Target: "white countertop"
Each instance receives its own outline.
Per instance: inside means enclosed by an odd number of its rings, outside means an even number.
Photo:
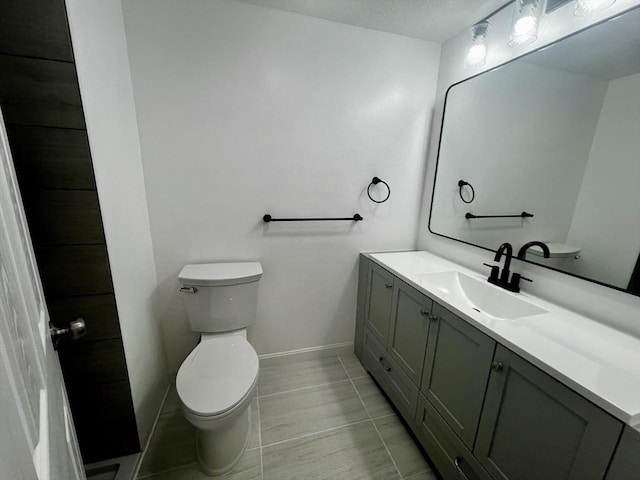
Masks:
[[[640,431],[640,339],[591,319],[524,292],[515,294],[505,291],[508,295],[516,295],[545,309],[546,313],[514,320],[497,319],[474,310],[469,305],[448,303],[447,294],[437,289],[432,290],[420,284],[416,274],[456,270],[478,279],[487,280],[483,276],[464,267],[424,251],[380,253],[365,254],[371,259],[461,317],[474,326],[594,403],[618,419]]]

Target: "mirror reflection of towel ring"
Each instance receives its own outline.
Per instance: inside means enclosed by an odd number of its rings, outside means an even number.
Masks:
[[[459,191],[459,195],[461,199],[463,202],[468,204],[472,202],[474,202],[473,201],[475,197],[475,191],[473,187],[470,183],[463,180],[459,180],[458,183]],[[465,200],[463,196],[463,188],[464,186],[468,186],[470,188],[471,192],[471,197],[469,200]]]
[[[367,189],[367,194],[370,200],[376,203],[382,203],[388,200],[390,196],[390,189],[389,185],[378,177],[373,177],[373,178],[369,185]],[[372,198],[370,190],[372,186],[379,184],[380,183],[381,183],[385,185],[387,189],[387,194],[385,198],[381,200],[377,200],[373,198]]]

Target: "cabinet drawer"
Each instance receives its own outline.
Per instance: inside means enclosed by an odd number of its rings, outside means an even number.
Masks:
[[[418,390],[405,373],[400,369],[398,365],[391,357],[386,350],[375,338],[367,328],[365,328],[363,351],[363,363],[365,367],[379,383],[397,408],[406,416],[408,421],[412,421],[415,415],[418,396]]]
[[[415,433],[437,468],[444,480],[458,480],[462,479],[475,480],[491,480],[489,476],[480,465],[470,452],[448,426],[425,397],[420,393],[415,423],[416,427]]]

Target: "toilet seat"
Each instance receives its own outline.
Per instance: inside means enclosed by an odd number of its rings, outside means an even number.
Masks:
[[[200,417],[211,417],[222,416],[242,402],[253,389],[257,381],[259,366],[258,358],[254,349],[243,336],[226,336],[218,338],[209,338],[201,342],[189,355],[182,364],[177,374],[176,385],[177,392],[184,408],[194,415]]]

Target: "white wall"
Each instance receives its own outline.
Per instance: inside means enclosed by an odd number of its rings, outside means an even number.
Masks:
[[[77,70],[101,210],[132,395],[139,435],[142,445],[146,442],[167,385],[167,378],[159,323],[152,306],[157,283],[144,183],[136,118],[130,75],[121,5],[119,0],[67,0],[67,8]]]
[[[640,198],[640,77],[640,73],[613,80],[609,83],[592,145],[586,170],[568,237],[568,243],[582,246],[581,261],[575,263],[575,273],[626,288],[640,250],[640,205],[636,202],[628,202],[629,198]]]
[[[195,343],[179,297],[177,275],[184,264],[197,262],[260,260],[264,269],[256,321],[248,333],[259,355],[353,341],[358,251],[415,247],[427,138],[435,92],[440,45],[233,1],[126,0],[123,4],[159,286],[158,295],[170,370],[174,372]],[[346,216],[357,212],[364,216],[364,222],[263,224],[261,216]],[[379,206],[367,200],[365,190],[374,174],[386,180],[392,188],[391,200]]]
[[[435,107],[430,142],[423,201],[423,207],[419,222],[420,228],[417,241],[419,249],[429,250],[479,271],[485,270],[481,263],[490,261],[493,255],[483,250],[431,234],[427,229],[430,200],[432,196],[439,135],[442,117],[442,107],[445,93],[450,85],[501,64],[511,59],[549,43],[598,21],[639,4],[639,0],[618,0],[614,5],[600,14],[589,18],[573,16],[572,7],[561,8],[542,18],[538,40],[532,45],[510,48],[507,44],[512,12],[510,8],[505,9],[491,19],[491,34],[488,38],[489,53],[486,65],[467,69],[464,62],[469,37],[466,31],[452,38],[442,46],[442,50]],[[640,306],[640,298],[547,269],[527,264],[518,265],[513,265],[535,281],[531,284],[524,285],[524,289],[582,313],[640,336],[640,322],[637,317]]]
[[[530,240],[566,241],[607,85],[606,81],[524,62],[516,62],[494,72],[489,72],[452,88],[448,95],[445,123],[440,149],[440,159],[430,226],[432,231],[494,249],[504,242],[510,242],[516,249]],[[529,219],[512,218],[471,220],[465,218],[466,211],[480,215],[503,214],[519,214],[523,210],[535,215]],[[473,184],[476,194],[472,204],[466,204],[460,199],[457,183],[460,178]]]

